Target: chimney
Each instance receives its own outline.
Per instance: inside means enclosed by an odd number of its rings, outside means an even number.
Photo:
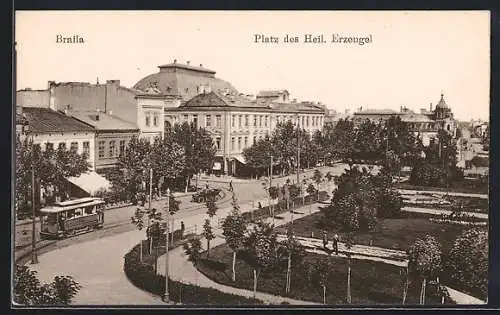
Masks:
[[[203,67],[203,64],[200,64],[200,67]]]
[[[119,86],[120,84],[120,80],[107,80],[107,84]]]
[[[432,111],[432,101],[430,104],[429,111],[433,112]]]
[[[295,97],[292,102],[295,103],[297,102],[297,99]]]
[[[109,110],[108,113],[110,115],[112,115],[112,110]]]
[[[188,64],[186,65],[190,65],[190,61],[185,62]]]
[[[66,105],[64,109],[64,114],[68,116],[70,115],[71,107],[71,105]]]
[[[177,59],[174,59],[173,63],[176,64],[177,63]]]

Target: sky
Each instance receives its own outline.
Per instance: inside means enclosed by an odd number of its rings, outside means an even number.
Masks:
[[[157,66],[173,62],[200,64],[216,72],[216,77],[228,81],[240,92],[254,94],[261,90],[288,89],[291,98],[306,101],[322,102],[329,108],[343,112],[348,109],[352,112],[359,108],[399,110],[401,105],[417,111],[438,103],[441,93],[459,120],[489,119],[490,61],[490,17],[487,11],[245,11],[16,11],[15,40],[17,44],[17,77],[16,88],[46,89],[48,81],[92,82],[119,79],[124,86],[131,87],[144,76],[158,71]],[[334,33],[339,37],[371,37],[373,42],[363,45],[331,42]],[[77,35],[85,40],[84,44],[65,44],[56,42],[56,36],[71,37]],[[322,34],[326,43],[315,44],[303,42],[306,34]],[[278,43],[255,43],[255,35],[278,37]],[[299,38],[299,43],[284,43],[285,35]]]

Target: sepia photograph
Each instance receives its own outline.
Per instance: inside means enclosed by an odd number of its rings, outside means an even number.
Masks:
[[[268,307],[278,305],[292,307],[458,307],[488,304],[489,234],[490,55],[490,11],[86,11],[14,11],[13,65],[15,122],[11,214],[11,304],[12,308],[109,307]]]

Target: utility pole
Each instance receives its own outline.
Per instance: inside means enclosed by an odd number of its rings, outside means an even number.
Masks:
[[[171,189],[167,188],[166,197],[166,226],[165,237],[166,241],[165,264],[165,283],[164,302],[166,303],[170,303],[169,296],[169,289],[168,285],[169,275],[169,230],[170,208],[169,202],[170,196],[170,190]]]
[[[149,216],[151,215],[152,207],[152,184],[153,170],[150,166],[149,177],[149,204],[148,209],[149,207],[148,222],[148,229],[150,226],[150,221]],[[149,251],[151,255],[153,249],[152,242],[153,244],[152,237],[151,238],[149,242]]]
[[[271,154],[270,159],[270,167],[269,182],[269,186],[268,193],[269,199],[268,206],[271,210],[272,220],[274,226],[274,207],[271,207],[271,190],[272,186],[273,168],[273,157]]]
[[[38,261],[36,249],[36,209],[35,200],[36,202],[35,193],[36,190],[35,185],[35,179],[34,156],[34,142],[33,135],[31,135],[31,171],[32,205],[32,255],[31,264],[38,264]]]

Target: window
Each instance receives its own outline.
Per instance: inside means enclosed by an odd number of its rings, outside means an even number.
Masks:
[[[216,115],[216,127],[220,128],[221,126],[221,115]]]
[[[315,126],[315,117],[311,117],[312,123],[312,124],[310,125]]]
[[[120,140],[119,145],[119,156],[124,156],[125,154],[125,140]]]
[[[158,126],[159,118],[159,113],[155,112],[153,118],[153,124],[155,127]]]
[[[255,135],[253,138],[253,143],[254,145],[257,141],[257,137]]]
[[[193,115],[193,124],[196,129],[198,125],[198,119],[197,115]]]
[[[46,150],[53,150],[54,146],[53,148],[53,143],[47,142],[46,145]]]
[[[188,122],[189,118],[190,117],[186,114],[187,115],[183,115],[183,120],[186,122]]]
[[[109,142],[109,157],[114,157],[116,153],[115,148],[115,141],[113,140]]]
[[[305,118],[306,117],[302,116],[301,121],[301,126],[305,126]]]
[[[248,144],[248,137],[245,136],[244,139],[244,148],[247,148]]]
[[[79,152],[78,151],[78,142],[71,142],[70,146],[70,150],[75,153]]]
[[[242,115],[239,115],[238,118],[238,126],[240,129],[243,125],[242,124]]]
[[[83,144],[83,154],[87,156],[88,158],[90,155],[90,145],[89,141],[84,141]]]
[[[98,146],[98,157],[100,158],[104,158],[105,154],[105,141],[99,141]]]
[[[232,127],[235,127],[236,121],[236,115],[232,115]]]
[[[259,127],[262,127],[262,117],[263,116],[259,115]]]
[[[238,150],[241,150],[241,139],[242,141],[241,137],[238,137]]]
[[[253,124],[255,128],[257,125],[257,115],[254,115],[254,124]]]
[[[150,122],[151,116],[150,118],[150,113],[146,113],[145,120],[145,124],[148,128],[150,126]]]
[[[66,143],[64,142],[60,142],[58,145],[59,150],[60,149],[62,149],[66,150]]]
[[[307,116],[306,121],[306,126],[309,127],[309,121],[310,119],[309,118],[311,117]]]
[[[218,137],[216,139],[216,144],[217,150],[220,150],[221,148],[221,139],[222,138]]]
[[[245,115],[245,127],[248,127],[249,123],[249,115]]]
[[[268,125],[268,117],[266,114],[265,119],[265,127],[269,126]]]
[[[235,148],[235,139],[233,136],[231,139],[231,148],[234,152]]]
[[[211,127],[212,124],[211,119],[211,115],[206,115],[206,127]]]

